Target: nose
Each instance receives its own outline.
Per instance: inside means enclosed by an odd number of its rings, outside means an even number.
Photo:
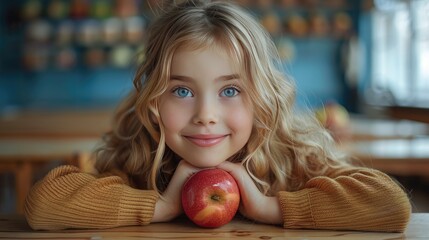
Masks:
[[[219,112],[219,107],[216,100],[209,98],[205,97],[207,98],[201,99],[197,102],[195,112],[193,118],[193,122],[194,124],[203,125],[210,125],[215,124],[219,121],[219,117],[218,110]]]

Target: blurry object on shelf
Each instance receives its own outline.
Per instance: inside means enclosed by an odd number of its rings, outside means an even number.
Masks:
[[[145,23],[143,19],[139,17],[130,17],[125,20],[125,37],[127,42],[131,44],[136,44],[140,43],[143,39],[144,31],[145,27]]]
[[[66,69],[70,67],[78,68],[84,66],[92,68],[101,66],[112,67],[119,67],[130,66],[130,62],[133,56],[139,62],[144,56],[130,53],[130,49],[134,50],[139,47],[144,37],[147,23],[155,16],[165,10],[166,4],[170,1],[162,0],[22,0],[22,4],[17,7],[18,15],[24,30],[20,30],[26,37],[20,48],[25,69],[34,70],[44,69],[46,66],[55,68]],[[283,61],[289,61],[294,58],[295,44],[301,45],[300,38],[331,37],[331,31],[333,37],[346,37],[351,35],[352,25],[351,17],[347,15],[350,9],[345,9],[347,1],[341,0],[236,0],[236,2],[258,16],[260,22],[273,37],[280,56]],[[27,45],[31,45],[35,49],[39,47],[34,44],[40,45],[41,49],[33,54],[29,53]],[[45,60],[35,64],[34,59],[44,59],[48,58],[48,65]],[[72,55],[68,52],[73,50],[75,63],[71,64]],[[185,0],[175,0],[179,3]]]
[[[274,36],[286,34],[296,38],[328,37],[331,38],[347,38],[353,35],[354,26],[352,17],[349,15],[357,12],[347,0],[305,0],[301,1],[293,0],[288,0],[266,1],[260,0],[256,6],[249,8],[257,13],[262,13],[260,19],[262,25],[268,30],[270,34]],[[277,25],[280,25],[279,30],[277,30]],[[270,6],[266,5],[270,2]]]
[[[332,28],[334,36],[338,38],[346,38],[351,36],[351,32],[353,27],[352,19],[351,18],[347,13],[343,12],[339,12],[334,15],[333,20],[333,24]]]
[[[50,18],[53,19],[57,20],[66,18],[67,17],[68,17],[70,7],[68,3],[70,2],[63,0],[51,0],[47,8],[47,13]]]
[[[296,7],[298,3],[297,2],[299,1],[295,0],[280,0],[280,5],[284,8],[292,8]]]
[[[23,51],[22,62],[25,69],[32,71],[38,71],[46,69],[46,68],[48,64],[49,52],[47,48],[43,46],[35,45],[26,45]]]
[[[124,68],[130,66],[135,55],[135,54],[134,50],[127,45],[117,45],[111,50],[110,55],[110,61],[112,65],[113,66],[119,68]]]
[[[135,16],[138,14],[139,7],[136,0],[116,0],[115,3],[115,15],[121,18],[125,18]]]
[[[89,46],[93,45],[101,40],[100,37],[101,37],[100,28],[100,24],[98,21],[94,20],[84,20],[79,27],[77,34],[77,41],[84,46]]]
[[[55,35],[56,35],[56,43],[61,46],[67,45],[71,45],[73,41],[74,31],[74,25],[71,21],[67,20],[62,22],[57,26],[57,27]]]
[[[65,70],[73,68],[76,64],[77,60],[76,52],[71,48],[65,48],[58,51],[57,52],[55,58],[55,65],[57,68]]]
[[[294,45],[292,41],[285,37],[279,37],[274,39],[279,55],[282,61],[292,61],[295,55],[295,49]]]
[[[91,10],[91,15],[95,18],[100,19],[104,19],[108,18],[112,16],[111,2],[108,0],[96,0],[95,2],[94,0]]]
[[[345,8],[347,7],[347,3],[346,0],[324,0],[324,3],[327,7],[336,9]]]
[[[121,40],[122,36],[123,23],[117,18],[109,18],[103,22],[102,33],[102,39],[105,45],[112,45],[117,43]]]
[[[70,16],[75,19],[82,19],[88,17],[90,12],[90,2],[87,0],[73,0],[71,1],[70,10]]]
[[[315,8],[319,6],[320,4],[319,5],[319,0],[303,0],[305,1],[300,1],[303,6],[307,8]]]
[[[274,0],[256,0],[257,6],[258,7],[262,9],[266,9],[271,8],[272,5]]]
[[[105,53],[103,50],[104,49],[99,48],[95,47],[97,48],[92,48],[88,49],[85,53],[85,63],[88,67],[93,68],[95,68],[103,66],[105,63],[106,54]]]
[[[308,24],[306,20],[303,16],[296,14],[291,15],[286,21],[286,31],[290,34],[295,37],[303,37],[307,35],[308,31]]]
[[[309,25],[310,30],[309,30],[311,35],[319,37],[327,36],[330,30],[329,27],[330,29],[329,23],[327,19],[324,15],[320,13],[315,13],[317,14],[313,14],[310,16]]]
[[[48,21],[44,20],[38,20],[36,21],[32,21],[27,27],[26,34],[27,38],[30,42],[45,43],[49,41],[51,37],[53,29],[52,28]]]
[[[261,17],[260,22],[271,35],[277,35],[279,34],[281,30],[281,26],[280,21],[277,15],[273,12],[270,12]]]
[[[319,121],[331,134],[336,141],[341,142],[339,141],[350,139],[351,135],[350,117],[348,111],[341,105],[337,103],[333,102],[328,102],[326,105],[318,109],[316,109],[315,114],[316,117]]]
[[[368,12],[372,10],[373,8],[374,10],[374,1],[372,0],[362,0],[361,3],[361,10]]]
[[[23,5],[21,14],[23,19],[29,21],[29,20],[33,20],[40,17],[41,16],[42,8],[42,3],[39,1],[41,0],[28,0]]]

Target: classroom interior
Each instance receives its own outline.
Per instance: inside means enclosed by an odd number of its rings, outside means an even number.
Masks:
[[[313,114],[333,135],[339,146],[365,165],[385,172],[401,184],[410,197],[414,212],[429,212],[429,66],[429,24],[427,20],[429,9],[429,0],[235,0],[250,13],[267,29],[278,48],[283,71],[293,80],[297,88],[296,108]],[[110,129],[114,110],[132,88],[132,81],[136,68],[144,57],[140,54],[147,27],[162,9],[164,0],[16,0],[0,2],[0,214],[22,214],[25,197],[32,185],[52,169],[63,164],[73,164],[85,171],[93,171],[91,153],[99,146],[102,135]],[[339,128],[331,129],[327,119],[336,123]]]

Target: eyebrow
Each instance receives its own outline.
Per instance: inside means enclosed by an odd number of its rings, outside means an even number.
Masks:
[[[226,81],[235,79],[239,79],[239,75],[237,74],[228,74],[230,75],[225,75],[217,77],[215,80],[218,81]],[[170,79],[172,80],[189,81],[193,81],[194,79],[190,77],[186,76],[178,75],[171,75]]]

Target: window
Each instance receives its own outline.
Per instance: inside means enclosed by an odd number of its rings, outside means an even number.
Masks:
[[[378,92],[383,99],[376,99],[388,105],[421,106],[429,108],[429,4],[429,0],[374,0],[376,8],[373,14],[372,19],[372,63],[371,88],[373,93]],[[375,101],[373,95],[371,100]]]

